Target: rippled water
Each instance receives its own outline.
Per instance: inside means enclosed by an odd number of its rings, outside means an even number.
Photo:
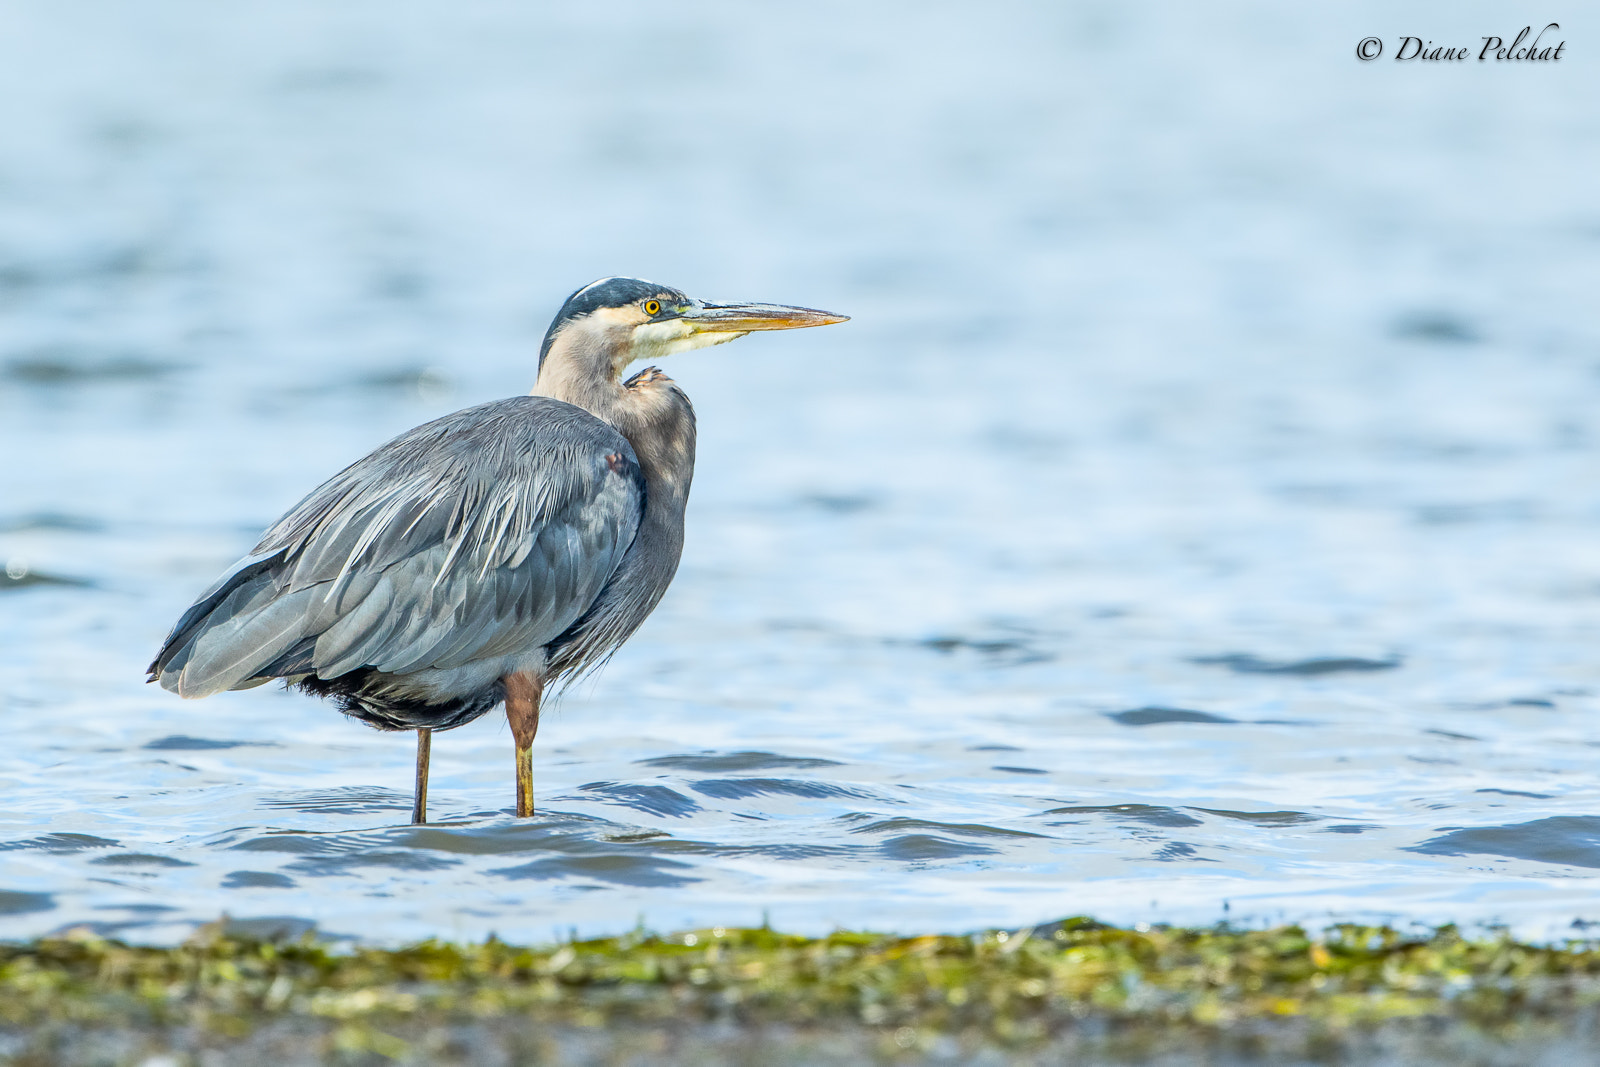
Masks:
[[[720,923],[960,929],[1088,912],[1117,921],[1362,917],[1503,922],[1548,935],[1600,914],[1600,665],[1600,273],[1596,77],[1579,32],[1559,68],[1358,64],[1352,47],[1367,34],[1473,40],[1549,17],[1499,6],[1346,5],[1335,15],[1265,3],[1196,9],[1130,4],[770,8],[627,4],[557,10],[486,0],[453,8],[361,3],[65,5],[8,3],[0,57],[0,693],[0,937],[80,925],[159,942],[223,912],[378,940]],[[547,714],[535,755],[540,816],[512,820],[511,740],[499,716],[435,739],[432,826],[408,827],[411,737],[371,732],[310,699],[265,689],[185,703],[139,680],[175,615],[278,514],[330,473],[410,424],[530,385],[541,329],[571,288],[617,271],[656,278],[705,296],[807,303],[855,316],[846,326],[751,339],[668,366],[698,404],[702,449],[683,570],[657,614],[604,672]]]

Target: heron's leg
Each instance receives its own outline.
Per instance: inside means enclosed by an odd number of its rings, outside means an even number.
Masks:
[[[431,755],[431,728],[417,728],[417,741],[414,803],[412,824],[422,824],[426,822],[426,817],[430,759]]]
[[[502,679],[506,695],[505,702],[507,715],[516,746],[516,813],[520,818],[533,815],[533,790],[531,748],[538,728],[543,681],[539,676],[529,673],[509,674]]]

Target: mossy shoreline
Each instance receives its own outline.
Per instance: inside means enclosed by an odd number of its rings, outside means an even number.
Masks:
[[[396,949],[333,947],[312,940],[262,941],[230,936],[219,922],[178,948],[139,947],[85,935],[0,945],[0,1064],[421,1063],[639,1063],[1058,1062],[1070,1052],[1073,1062],[1383,1062],[1382,1048],[1407,1048],[1399,1062],[1528,1063],[1592,1047],[1600,1018],[1600,941],[1535,946],[1494,932],[1466,935],[1453,927],[1417,932],[1348,924],[1314,934],[1294,926],[1267,929],[1118,927],[1070,918],[1021,931],[911,937],[844,932],[811,939],[766,929],[712,928],[661,936],[645,933],[538,947],[427,942]]]

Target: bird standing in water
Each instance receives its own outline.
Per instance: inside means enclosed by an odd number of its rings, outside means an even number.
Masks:
[[[820,310],[765,304],[711,304],[639,278],[605,278],[575,292],[558,312],[542,344],[537,380],[531,394],[471,407],[412,429],[346,468],[294,506],[180,618],[149,669],[150,679],[186,698],[257,686],[277,678],[309,693],[334,699],[345,713],[382,730],[416,729],[418,736],[414,822],[425,822],[431,732],[464,725],[504,703],[516,747],[516,813],[533,813],[531,750],[546,689],[604,662],[656,607],[678,566],[695,450],[695,415],[686,394],[654,366],[622,379],[629,364],[735,340],[750,332],[818,326],[847,320]]]

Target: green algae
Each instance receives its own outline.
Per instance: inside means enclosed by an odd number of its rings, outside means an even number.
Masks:
[[[0,1063],[149,1062],[148,1055],[230,1047],[292,1032],[306,1058],[264,1053],[261,1062],[453,1062],[427,1035],[466,1032],[635,1035],[707,1027],[791,1035],[852,1033],[877,1059],[904,1060],[955,1036],[963,1049],[1005,1049],[1018,1056],[1086,1038],[1115,1039],[1124,1056],[1240,1034],[1332,1055],[1369,1035],[1409,1025],[1468,1032],[1492,1044],[1592,1029],[1600,999],[1600,944],[1588,940],[1536,946],[1493,931],[1469,937],[1453,927],[1408,934],[1388,927],[1341,925],[1314,934],[1294,925],[1270,929],[1115,927],[1073,918],[1023,931],[907,937],[843,931],[814,939],[762,929],[714,928],[663,936],[643,933],[539,947],[426,942],[396,949],[331,947],[313,940],[265,941],[228,936],[221,922],[175,948],[137,947],[84,934],[0,947]],[[84,1035],[123,1036],[89,1056]],[[529,1053],[505,1062],[579,1062]]]

